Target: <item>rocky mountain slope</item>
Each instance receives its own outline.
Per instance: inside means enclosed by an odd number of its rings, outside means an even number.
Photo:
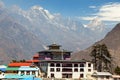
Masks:
[[[63,47],[68,49],[75,50],[84,49],[95,42],[95,41],[99,40],[104,37],[104,35],[109,31],[109,27],[107,30],[106,27],[107,26],[100,27],[101,25],[96,25],[96,27],[102,28],[102,31],[100,33],[99,30],[101,29],[95,28],[95,30],[91,30],[91,28],[85,27],[81,23],[80,21],[71,19],[72,18],[65,18],[58,14],[52,14],[47,10],[39,6],[34,6],[27,10],[28,11],[22,10],[21,8],[13,9],[15,10],[10,11],[13,17],[19,21],[20,23],[21,24],[25,26],[25,28],[34,34],[38,37],[42,38],[41,39],[44,43],[44,45],[47,45],[54,42],[63,45]],[[98,20],[95,19],[96,23],[97,24]],[[91,23],[94,24],[94,23],[95,22]],[[102,21],[101,23],[103,23]]]
[[[28,58],[30,59],[32,55],[32,53],[34,53],[39,49],[41,48],[42,49],[40,42],[42,42],[32,33],[31,33],[24,28],[24,27],[11,17],[4,11],[0,10],[0,64],[10,62],[10,61],[15,59],[19,60],[24,59],[28,59]]]
[[[105,43],[107,46],[109,50],[111,55],[112,55],[113,59],[113,63],[116,65],[119,65],[120,67],[120,34],[119,36],[120,32],[120,23],[116,25],[112,30],[112,31],[109,32],[105,37],[105,38],[100,41],[95,43],[94,45],[100,43],[101,44]],[[88,59],[90,60],[91,59],[90,54],[90,53],[92,49],[92,47],[90,47],[86,49],[77,53],[73,54],[72,58],[74,59],[78,58],[76,59],[83,59],[81,58]]]

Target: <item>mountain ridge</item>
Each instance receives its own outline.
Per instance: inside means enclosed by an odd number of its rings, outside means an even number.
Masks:
[[[97,42],[91,46],[88,48],[82,51],[76,53],[72,55],[72,58],[75,59],[75,58],[78,59],[82,59],[83,58],[91,60],[90,53],[92,49],[92,46],[96,45],[97,44],[106,44],[111,55],[112,55],[113,61],[113,63],[116,67],[117,65],[120,66],[120,61],[119,63],[120,57],[120,41],[119,43],[120,39],[120,34],[119,36],[120,32],[120,23],[118,23],[105,37],[101,40]]]
[[[78,50],[83,49],[94,43],[96,41],[102,38],[109,30],[106,30],[106,31],[102,33],[94,32],[88,28],[85,28],[81,22],[77,20],[74,20],[70,18],[64,18],[60,15],[52,14],[48,11],[41,7],[37,7],[36,9],[31,9],[31,8],[25,11],[20,8],[16,6],[15,6],[11,8],[13,9],[7,8],[0,8],[0,49],[0,54],[4,56],[5,57],[4,59],[1,55],[0,57],[3,61],[7,62],[13,59],[25,59],[29,58],[30,59],[34,53],[43,49],[44,47],[44,45],[46,45],[54,43],[54,42],[62,45],[64,49],[66,49],[74,51]],[[55,17],[53,18],[51,18],[50,15],[53,16]],[[6,57],[9,60],[5,60]],[[46,15],[48,16],[50,17],[46,17]]]

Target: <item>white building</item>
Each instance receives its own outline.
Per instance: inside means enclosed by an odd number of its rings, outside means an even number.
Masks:
[[[40,66],[45,68],[47,72],[47,77],[49,78],[53,78],[51,77],[56,78],[72,78],[77,79],[81,78],[81,79],[85,78],[86,79],[88,74],[91,75],[92,75],[93,71],[93,64],[90,62],[83,60],[78,61],[68,60],[50,60],[48,61],[44,60],[46,61],[41,61]],[[44,67],[47,66],[46,68]]]
[[[4,65],[0,65],[0,79],[1,79],[5,77],[4,71],[5,73],[6,67],[5,65]]]
[[[37,54],[37,56],[33,56],[33,60],[37,60],[40,62],[34,62],[39,68],[40,66],[40,70],[41,70],[44,75],[45,73],[44,77],[53,78],[72,78],[76,79],[83,78],[87,78],[88,73],[89,74],[91,75],[93,72],[93,64],[91,62],[84,60],[71,60],[71,51],[66,50],[62,49],[61,50],[61,45],[53,44],[49,45],[48,44],[48,48],[47,50],[39,51]]]

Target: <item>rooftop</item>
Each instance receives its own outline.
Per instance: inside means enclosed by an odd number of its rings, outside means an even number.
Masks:
[[[63,54],[67,52],[71,53],[73,51],[63,50],[65,49],[60,49],[61,45],[58,45],[54,43],[55,44],[48,45],[49,49],[44,50],[37,53],[51,52],[50,53],[52,52],[55,53],[53,52],[58,53],[63,53]]]
[[[31,66],[32,64],[33,63],[21,62],[17,62],[13,63],[9,63],[8,66],[10,67],[14,67],[27,66]]]
[[[93,76],[112,76],[112,74],[108,72],[95,72],[94,71]]]
[[[120,75],[112,75],[113,78],[120,78]]]
[[[36,71],[40,69],[37,67],[30,67],[26,66],[22,66],[18,69],[20,70],[31,71],[35,71],[36,69]]]
[[[6,71],[16,71],[20,68],[16,67],[8,67],[7,66]]]
[[[56,46],[61,47],[61,45],[58,45],[54,43],[50,45],[47,46],[49,47]]]
[[[64,62],[62,63],[69,63],[67,62],[71,63],[75,63],[84,62],[89,62],[91,61],[83,60],[42,60],[39,62],[62,62],[60,63]]]
[[[45,52],[54,52],[61,53],[72,52],[72,51],[63,50],[59,49],[50,49],[52,50],[47,50],[41,51],[38,53]]]

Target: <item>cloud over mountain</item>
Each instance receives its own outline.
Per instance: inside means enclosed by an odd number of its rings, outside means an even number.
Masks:
[[[120,14],[120,8],[119,10],[120,6],[120,3],[108,3],[104,5],[102,5],[102,6],[98,8],[98,12],[94,13],[90,16],[88,17],[89,16],[83,17],[81,18],[84,20],[91,20],[97,16],[102,20],[105,21],[120,21],[120,17],[119,12]],[[92,7],[92,6],[91,5],[91,7]]]

